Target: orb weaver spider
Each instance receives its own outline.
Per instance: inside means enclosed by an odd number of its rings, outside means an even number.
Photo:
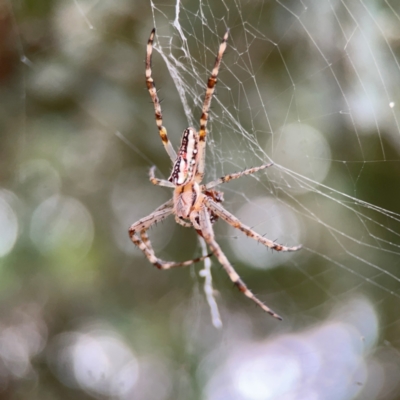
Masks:
[[[151,63],[155,29],[153,29],[148,41],[146,59],[146,84],[154,106],[156,122],[163,145],[173,163],[172,173],[167,181],[155,177],[155,166],[150,169],[150,180],[153,184],[170,188],[174,190],[172,199],[163,204],[149,215],[134,223],[129,230],[129,235],[132,241],[157,268],[165,270],[176,267],[187,266],[213,255],[218,259],[232,281],[244,295],[251,299],[267,313],[280,320],[280,316],[262,302],[248,289],[216,242],[212,226],[219,217],[235,228],[240,230],[251,238],[274,250],[287,252],[300,250],[301,246],[287,247],[265,238],[242,223],[222,206],[223,198],[223,192],[213,189],[218,185],[243,176],[253,174],[271,166],[271,163],[248,169],[237,173],[229,174],[207,184],[201,184],[204,176],[208,113],[214,92],[223,55],[227,46],[229,29],[225,34],[220,45],[213,69],[208,81],[200,121],[200,129],[198,133],[192,126],[184,130],[177,155],[168,138],[166,129],[163,125],[161,108],[152,74]],[[185,227],[193,227],[204,239],[212,253],[206,256],[181,262],[164,261],[156,257],[147,233],[148,228],[164,219],[173,214],[177,223]]]

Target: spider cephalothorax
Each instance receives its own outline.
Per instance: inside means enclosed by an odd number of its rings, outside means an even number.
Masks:
[[[166,129],[162,124],[162,112],[155,85],[152,78],[151,59],[155,29],[153,29],[148,42],[146,60],[146,84],[154,105],[156,121],[163,144],[173,163],[172,173],[167,181],[155,178],[155,167],[150,168],[150,180],[153,184],[174,189],[173,197],[150,214],[132,225],[129,230],[129,234],[133,243],[139,247],[150,261],[159,269],[168,269],[180,266],[186,266],[205,259],[207,256],[181,262],[164,261],[156,257],[147,234],[147,230],[156,223],[173,214],[177,223],[185,227],[193,227],[204,239],[233,282],[239,290],[256,303],[265,311],[276,318],[281,320],[281,317],[264,304],[251,292],[240,278],[215,240],[212,225],[219,217],[223,220],[269,248],[279,251],[297,251],[302,246],[287,247],[265,238],[242,223],[222,206],[223,198],[223,192],[212,189],[218,185],[256,172],[271,166],[271,163],[248,169],[241,172],[228,175],[206,184],[201,184],[204,176],[208,113],[217,81],[217,77],[228,36],[228,30],[225,34],[219,49],[211,75],[208,81],[201,116],[199,133],[191,126],[184,131],[177,155],[168,138]]]

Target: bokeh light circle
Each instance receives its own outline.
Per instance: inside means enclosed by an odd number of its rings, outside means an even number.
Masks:
[[[0,257],[6,256],[13,248],[16,242],[18,234],[18,228],[19,226],[17,216],[10,204],[8,200],[10,197],[10,192],[4,190],[0,190]]]
[[[85,255],[90,249],[94,236],[94,227],[91,215],[85,206],[78,200],[74,198],[58,195],[54,195],[42,202],[33,213],[31,221],[30,234],[31,239],[38,249],[45,255],[54,255],[67,254],[75,258],[79,258]]]
[[[288,208],[274,198],[270,197],[259,197],[242,206],[235,214],[239,219],[259,233],[267,238],[283,245],[294,246],[300,244],[300,225],[295,214]],[[296,254],[295,252],[273,252],[256,241],[241,236],[232,243],[232,249],[237,257],[249,266],[257,268],[271,268],[286,262]]]
[[[331,153],[330,146],[323,133],[307,124],[292,123],[285,126],[277,135],[270,139],[268,146],[271,151],[271,157],[275,164],[279,165],[290,171],[294,171],[298,175],[304,176],[307,179],[305,184],[301,185],[297,178],[292,180],[287,174],[280,175],[279,169],[275,168],[270,172],[275,173],[277,179],[281,179],[284,186],[299,193],[304,193],[310,190],[325,179],[329,171],[331,164]]]

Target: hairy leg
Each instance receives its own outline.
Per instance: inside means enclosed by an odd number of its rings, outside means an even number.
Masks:
[[[172,161],[174,162],[176,158],[176,153],[172,146],[171,142],[169,141],[166,128],[162,124],[163,124],[161,107],[156,88],[155,83],[152,77],[152,73],[151,66],[152,56],[153,44],[155,33],[155,28],[153,28],[147,44],[146,63],[146,68],[145,72],[146,76],[146,84],[151,98],[154,106],[156,123],[158,128],[160,137],[165,148]]]
[[[175,188],[175,186],[172,182],[165,180],[156,178],[155,175],[155,171],[156,167],[154,166],[153,165],[150,169],[149,174],[149,179],[152,184],[165,187],[174,188]]]
[[[207,129],[208,115],[212,98],[215,90],[215,86],[217,82],[217,78],[223,55],[226,49],[229,29],[225,34],[219,48],[211,75],[208,80],[207,87],[204,100],[202,109],[202,113],[200,121],[199,142],[198,146],[199,156],[199,164],[197,169],[196,178],[196,182],[200,183],[204,176],[206,143]]]
[[[268,163],[270,164],[265,164],[258,167],[255,167],[247,169],[243,171],[231,174],[229,174],[218,179],[201,186],[201,190],[204,191],[211,189],[220,184],[222,184],[230,181],[231,180],[237,179],[243,176],[253,174],[259,171],[267,168],[273,165],[273,163]]]
[[[212,225],[210,219],[210,214],[206,207],[203,207],[197,214],[193,213],[191,218],[193,225],[199,227],[204,239],[227,273],[231,280],[240,291],[254,302],[266,312],[277,319],[282,320],[282,318],[257,298],[247,287],[241,279],[215,240]]]
[[[151,263],[159,269],[168,269],[176,267],[188,266],[192,264],[203,260],[212,254],[181,262],[177,262],[165,261],[157,257],[154,252],[147,234],[147,230],[153,225],[163,220],[173,213],[172,202],[171,200],[161,206],[148,216],[143,218],[132,225],[129,230],[129,235],[132,241],[145,255]]]
[[[249,237],[261,243],[267,247],[277,251],[281,251],[290,252],[299,250],[302,245],[290,247],[279,244],[264,237],[254,231],[249,227],[241,223],[239,219],[229,212],[223,207],[209,198],[205,197],[205,203],[208,208],[219,217],[232,226],[242,231]]]

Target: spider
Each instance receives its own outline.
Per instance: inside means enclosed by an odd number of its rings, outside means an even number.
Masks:
[[[202,184],[204,174],[208,116],[210,105],[214,92],[221,61],[227,45],[229,29],[225,34],[219,47],[212,73],[208,80],[202,110],[199,133],[192,126],[184,130],[177,155],[168,138],[166,129],[163,125],[161,108],[152,74],[151,64],[155,27],[148,40],[145,65],[146,84],[154,106],[156,122],[161,140],[173,164],[172,172],[168,180],[156,179],[154,165],[150,170],[149,176],[152,184],[174,189],[172,199],[163,204],[149,215],[134,223],[129,230],[129,235],[133,243],[140,248],[150,262],[159,269],[165,270],[176,267],[187,266],[203,260],[213,254],[223,267],[234,284],[243,294],[252,300],[266,312],[277,319],[282,320],[280,316],[262,302],[248,289],[216,242],[212,225],[220,218],[235,228],[239,229],[251,238],[274,250],[281,251],[297,251],[302,246],[287,247],[265,238],[242,223],[222,206],[223,198],[223,192],[213,189],[218,185],[243,176],[253,174],[271,166],[271,163],[248,169],[241,172],[230,174],[206,184]],[[176,222],[184,227],[193,227],[199,235],[203,237],[212,252],[208,255],[194,259],[181,262],[164,261],[156,256],[146,231],[151,227],[171,215],[175,215]]]

